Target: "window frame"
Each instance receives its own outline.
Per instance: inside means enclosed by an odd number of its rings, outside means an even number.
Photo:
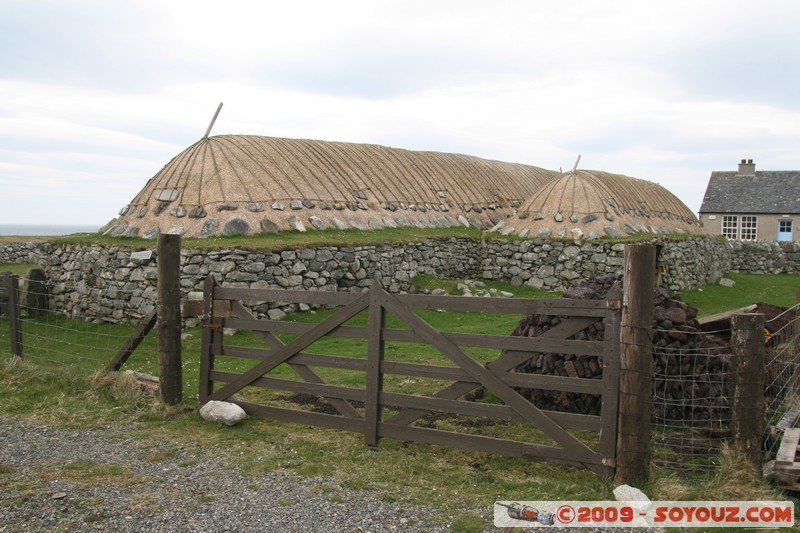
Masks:
[[[741,215],[739,224],[740,240],[750,242],[758,241],[758,215]]]
[[[725,237],[730,240],[738,240],[738,230],[739,226],[738,225],[739,217],[736,215],[723,215],[721,225],[721,234]]]

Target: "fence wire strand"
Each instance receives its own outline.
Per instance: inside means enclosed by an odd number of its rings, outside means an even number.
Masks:
[[[21,288],[19,305],[21,317],[20,323],[23,352],[23,359],[57,367],[79,367],[88,371],[103,370],[130,335],[134,328],[134,318],[125,304],[135,293],[124,294],[118,289],[114,300],[106,299],[93,316],[73,316],[49,311],[49,299],[54,298],[51,285],[37,290],[37,284],[26,278],[19,278]],[[0,326],[0,343],[10,345],[11,333],[7,313],[5,309]],[[77,299],[81,297],[80,287],[61,284],[60,294]],[[154,352],[147,358],[155,360]]]

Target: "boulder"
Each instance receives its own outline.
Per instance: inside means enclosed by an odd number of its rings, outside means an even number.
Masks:
[[[278,233],[280,230],[278,224],[267,218],[263,218],[260,222],[261,233]]]
[[[224,226],[223,231],[223,236],[243,235],[247,235],[250,230],[249,224],[245,220],[238,218],[233,218],[227,222]]]
[[[650,498],[640,490],[625,484],[618,486],[612,491],[618,502],[623,502],[637,510],[640,511],[647,509],[651,502]]]
[[[306,232],[306,228],[302,221],[296,216],[290,216],[288,219],[288,224],[291,229],[302,232]]]
[[[220,423],[228,426],[232,426],[247,418],[247,415],[243,409],[236,404],[228,402],[212,400],[203,405],[200,410],[200,414],[203,419],[207,421]]]
[[[324,222],[318,216],[314,215],[313,215],[309,217],[309,220],[311,224],[315,229],[322,230],[326,229],[326,226]]]
[[[219,223],[217,219],[213,218],[208,218],[203,224],[201,228],[200,237],[207,237],[215,233],[219,227]]]

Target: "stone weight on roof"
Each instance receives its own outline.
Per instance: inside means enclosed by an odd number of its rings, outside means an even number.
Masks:
[[[539,167],[484,159],[460,154],[405,150],[375,145],[242,135],[222,135],[204,138],[181,152],[159,171],[104,230],[109,235],[153,235],[153,228],[193,236],[348,227],[359,228],[460,226],[462,214],[471,226],[487,228],[511,214],[523,200],[560,174]]]

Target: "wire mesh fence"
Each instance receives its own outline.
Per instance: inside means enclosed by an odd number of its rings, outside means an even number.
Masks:
[[[658,467],[673,472],[679,472],[682,477],[707,476],[716,470],[720,446],[731,434],[731,395],[729,375],[730,349],[726,344],[685,349],[654,348],[654,359],[664,363],[654,365],[654,428],[652,442],[653,463]]]
[[[706,478],[716,473],[723,444],[732,438],[732,391],[730,329],[698,332],[707,339],[705,347],[688,350],[672,350],[654,347],[654,359],[665,363],[655,365],[654,380],[654,398],[653,465],[684,478]],[[764,374],[764,396],[766,427],[764,438],[765,460],[775,459],[783,429],[800,422],[800,349],[798,342],[800,324],[798,305],[765,321]]]
[[[800,419],[800,318],[797,306],[769,322],[765,363],[767,383],[765,394],[766,408],[766,432],[765,438],[767,459],[774,459],[780,445],[780,438],[784,429],[795,426]]]
[[[101,306],[101,312],[92,316],[79,316],[49,311],[54,297],[51,284],[32,278],[18,278],[18,321],[11,322],[12,315],[9,308],[8,289],[0,306],[0,352],[7,354],[12,353],[12,338],[15,334],[21,341],[22,359],[44,366],[74,367],[90,373],[104,369],[135,328],[135,322],[113,318],[129,312],[126,302],[134,295],[119,295]],[[155,338],[146,340],[141,349],[141,355],[136,364],[143,369],[156,369]],[[61,289],[63,295],[79,295],[79,287],[65,284]],[[115,301],[121,304],[114,306]]]

